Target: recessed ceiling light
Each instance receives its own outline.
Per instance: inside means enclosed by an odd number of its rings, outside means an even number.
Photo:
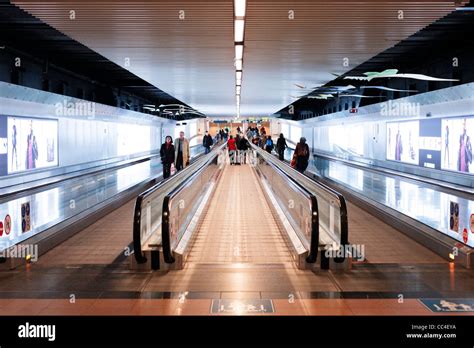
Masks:
[[[237,17],[244,17],[246,12],[246,0],[234,0],[234,15]]]
[[[241,44],[237,44],[239,45],[235,45],[235,59],[240,60],[238,59],[242,60],[243,58],[243,45]]]
[[[242,59],[236,59],[235,62],[235,66],[236,70],[241,71],[243,66],[243,62]]]
[[[235,23],[234,31],[235,29],[234,36],[234,41],[237,42],[243,42],[244,40],[244,31],[245,21],[242,19],[238,19],[234,21]]]

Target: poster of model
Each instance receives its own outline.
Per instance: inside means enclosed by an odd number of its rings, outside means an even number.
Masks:
[[[46,119],[17,117],[8,117],[7,127],[8,131],[8,174],[48,167],[58,166],[58,121]]]
[[[8,137],[7,122],[7,118],[3,116],[0,116],[0,176],[4,176],[8,174]]]
[[[472,174],[474,172],[473,155],[473,146],[472,144],[474,132],[474,117],[461,117],[442,119],[442,169],[455,171]]]
[[[386,151],[388,160],[393,160],[411,164],[419,165],[419,121],[407,121],[403,122],[399,122],[387,123],[387,146]]]

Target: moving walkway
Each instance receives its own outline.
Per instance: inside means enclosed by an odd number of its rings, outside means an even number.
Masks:
[[[338,252],[348,245],[347,213],[344,198],[329,187],[314,181],[293,170],[254,145],[241,162],[242,166],[229,166],[230,159],[223,144],[210,153],[174,177],[142,193],[136,200],[133,231],[135,267],[151,268],[155,270],[183,269],[188,260],[206,260],[210,262],[263,262],[272,259],[271,252],[266,246],[279,238],[268,231],[279,231],[287,247],[287,252],[298,269],[330,268],[331,262],[334,268],[348,266],[351,255]],[[226,257],[226,252],[233,249],[237,255],[244,243],[248,258]],[[207,233],[208,238],[201,238],[201,243],[195,244],[196,238]],[[255,226],[247,226],[245,221],[251,221]],[[228,239],[227,235],[234,235],[237,239]],[[277,245],[273,252],[281,252]],[[267,258],[258,255],[267,253]],[[220,256],[216,250],[223,250]],[[257,213],[259,218],[250,216]]]

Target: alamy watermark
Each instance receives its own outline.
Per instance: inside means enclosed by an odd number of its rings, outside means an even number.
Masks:
[[[408,102],[396,101],[390,100],[386,102],[380,103],[381,112],[380,112],[382,116],[421,116],[421,108],[420,103]]]
[[[239,150],[230,150],[232,151],[227,150],[220,150],[218,154],[217,162],[221,170],[225,164],[247,164],[252,167],[256,167],[258,163],[258,159],[256,151],[252,150],[245,150],[247,151]]]
[[[95,103],[91,102],[68,102],[65,100],[61,103],[59,102],[55,104],[55,110],[56,116],[80,116],[95,117]]]
[[[20,258],[28,260],[26,261],[37,262],[39,254],[38,253],[38,244],[18,244],[8,247],[0,243],[0,258]]]
[[[337,249],[337,245],[330,245],[326,246],[324,253],[327,258],[342,258],[342,257],[346,258],[351,257],[355,260],[361,262],[365,260],[365,244],[352,244],[348,245],[340,246]]]

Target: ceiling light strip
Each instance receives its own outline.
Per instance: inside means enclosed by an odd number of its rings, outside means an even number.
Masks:
[[[246,6],[246,0],[234,0],[234,39],[235,53],[234,62],[236,73],[235,85],[236,101],[236,107],[237,109],[236,118],[240,118],[240,108],[241,92],[242,78],[243,66],[244,48],[245,28]]]

